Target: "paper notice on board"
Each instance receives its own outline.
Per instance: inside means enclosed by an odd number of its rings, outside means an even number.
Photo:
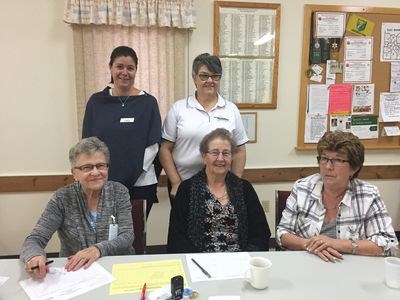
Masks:
[[[383,122],[400,122],[400,93],[381,93],[380,96],[380,113],[382,121]]]
[[[309,84],[308,86],[307,111],[308,113],[317,114],[327,114],[328,108],[328,88],[326,85],[322,84]]]
[[[377,139],[378,137],[378,116],[374,115],[369,115],[371,116],[352,116],[352,121],[351,132],[355,135],[359,137],[359,139]]]
[[[400,35],[400,23],[382,23],[381,28],[381,61],[393,61],[400,60],[399,33]]]
[[[344,65],[343,82],[364,82],[366,83],[371,82],[372,72],[372,61],[345,61]]]
[[[347,114],[351,112],[351,103],[352,89],[352,85],[350,84],[334,84],[329,86],[329,112],[330,114],[334,113],[339,114]]]
[[[305,126],[305,131],[304,142],[307,143],[317,143],[319,140],[327,130],[327,115],[313,114],[308,114],[306,115]]]
[[[352,109],[352,114],[372,114],[374,110],[374,89],[375,85],[373,84],[355,84],[353,88]]]
[[[323,12],[316,12],[316,26],[315,33],[316,37],[321,37],[332,38],[336,37],[338,38],[342,38],[344,34],[346,14],[345,13]]]
[[[330,115],[330,131],[337,131],[350,132],[351,130],[351,116],[349,115]]]
[[[382,131],[382,136],[400,136],[400,128],[397,126],[385,126]]]
[[[372,60],[373,56],[373,37],[345,37],[344,42],[344,60],[351,60],[355,61],[362,60]]]
[[[391,75],[390,88],[390,92],[394,93],[395,92],[400,92],[400,62],[391,62]]]

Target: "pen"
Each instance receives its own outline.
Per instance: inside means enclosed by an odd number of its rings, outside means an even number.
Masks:
[[[146,296],[146,283],[144,283],[141,294],[141,300],[145,300]]]
[[[54,260],[50,260],[46,262],[45,265],[48,265],[54,262]],[[31,267],[31,269],[32,271],[39,268],[39,265],[35,265],[37,266]]]
[[[211,278],[211,275],[198,263],[195,259],[191,258],[191,259],[196,266],[209,278]]]

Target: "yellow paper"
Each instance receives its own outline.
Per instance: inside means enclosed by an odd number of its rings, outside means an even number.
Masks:
[[[363,36],[371,36],[374,28],[374,22],[371,21],[367,19],[361,17],[355,14],[351,14],[348,21],[346,29],[347,31]]]
[[[133,293],[141,292],[141,291],[145,282],[146,284],[146,290],[149,291],[160,288],[170,283],[171,278],[175,276],[180,275],[184,277],[184,282],[187,282],[186,279],[182,262],[179,258],[175,260],[168,260],[144,262],[121,264],[114,264],[112,268],[112,275],[117,279],[110,285],[110,295]]]

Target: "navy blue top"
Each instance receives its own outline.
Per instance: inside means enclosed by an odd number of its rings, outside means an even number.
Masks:
[[[110,96],[110,87],[106,87],[103,91],[93,94],[88,100],[83,122],[82,138],[94,136],[105,142],[110,151],[110,157],[109,180],[117,181],[123,184],[129,188],[133,186],[137,179],[143,171],[143,163],[145,148],[161,141],[161,119],[157,100],[152,96],[146,93],[136,96],[130,96],[126,101],[123,107],[119,96]],[[133,122],[121,122],[121,118],[133,118]],[[121,101],[125,101],[125,97]]]

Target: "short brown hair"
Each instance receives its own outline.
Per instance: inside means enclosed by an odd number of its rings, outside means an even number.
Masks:
[[[349,132],[336,131],[334,132],[326,132],[318,142],[317,147],[318,156],[321,156],[324,151],[331,151],[340,153],[347,156],[349,161],[350,166],[355,170],[358,169],[356,173],[353,176],[353,178],[357,177],[363,165],[364,161],[364,146],[361,142],[359,138],[353,134]]]

